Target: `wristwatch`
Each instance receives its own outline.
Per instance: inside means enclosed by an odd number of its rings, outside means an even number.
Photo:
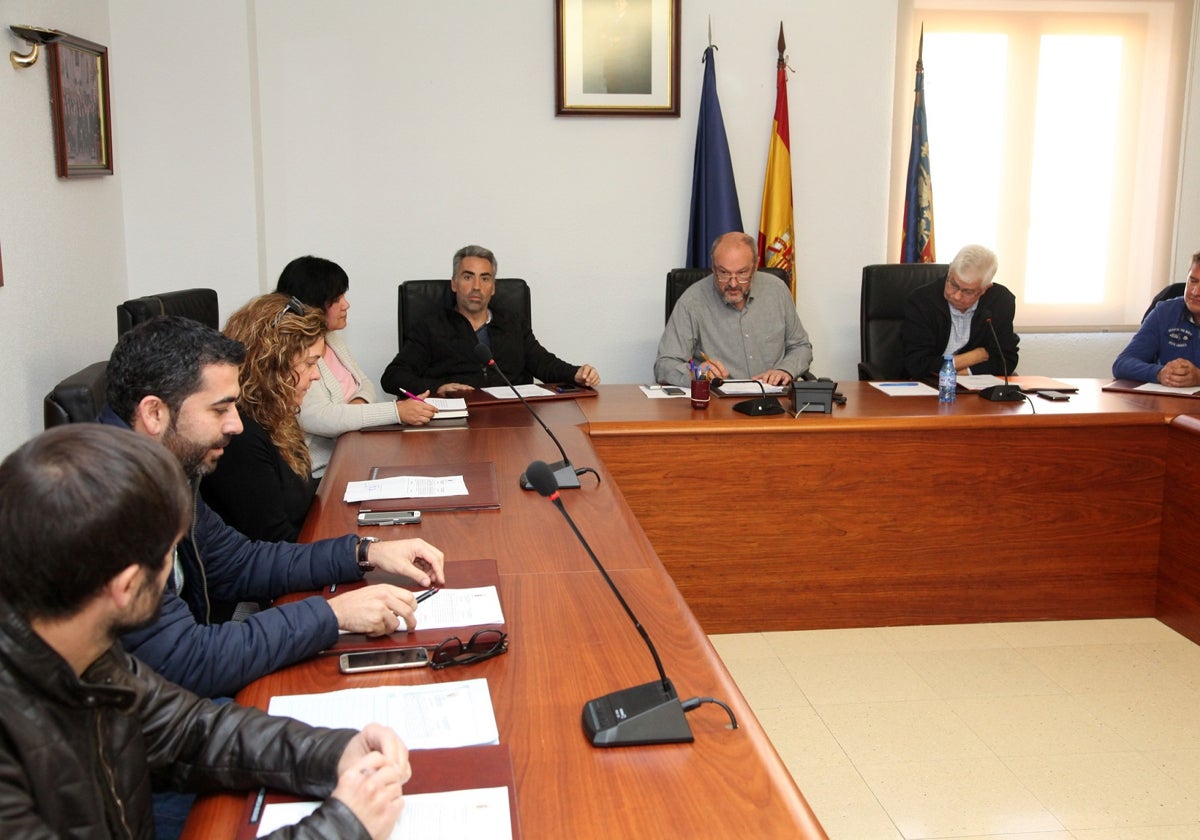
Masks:
[[[356,547],[356,554],[357,564],[360,570],[365,573],[373,570],[377,567],[369,561],[368,551],[371,544],[380,541],[375,537],[368,536],[364,537],[360,537]]]

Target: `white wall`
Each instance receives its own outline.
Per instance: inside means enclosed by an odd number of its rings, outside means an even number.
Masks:
[[[9,50],[28,51],[24,42],[9,31],[8,24],[26,24],[59,29],[98,43],[109,43],[107,3],[64,0],[6,0],[3,5],[0,66],[0,213],[0,253],[3,259],[4,286],[0,288],[0,318],[6,354],[0,373],[0,456],[42,428],[42,399],[56,381],[90,363],[107,358],[115,337],[115,307],[125,291],[125,245],[122,228],[122,184],[119,176],[61,180],[56,175],[46,55],[32,68],[16,71],[7,60]],[[115,137],[115,155],[120,156],[122,138],[119,129]]]
[[[646,381],[660,331],[664,272],[683,261],[703,48],[711,14],[720,92],[745,225],[756,229],[774,97],[774,45],[781,18],[789,41],[791,130],[798,253],[798,308],[815,344],[817,372],[846,380],[856,375],[860,266],[893,258],[887,248],[898,0],[683,3],[680,119],[554,117],[552,5],[455,0],[438,3],[362,0],[333,7],[319,0],[218,0],[193,4],[133,0],[7,0],[6,19],[64,29],[111,46],[117,176],[61,183],[54,176],[44,67],[21,73],[0,68],[0,183],[11,200],[0,209],[0,242],[7,274],[0,307],[21,359],[0,371],[0,454],[41,428],[40,398],[59,377],[107,353],[115,336],[114,306],[126,297],[199,284],[218,289],[223,317],[254,294],[270,289],[285,261],[306,252],[342,262],[352,276],[350,345],[375,376],[395,351],[395,286],[402,278],[447,276],[453,250],[471,241],[496,249],[503,274],[523,276],[534,285],[535,328],[545,344],[567,359],[597,364],[607,382]],[[1022,370],[1052,375],[1105,376],[1124,335],[1026,336]],[[1179,240],[1200,240],[1198,128],[1186,135]],[[1191,114],[1200,114],[1192,66]],[[18,129],[16,116],[29,114],[29,129]]]

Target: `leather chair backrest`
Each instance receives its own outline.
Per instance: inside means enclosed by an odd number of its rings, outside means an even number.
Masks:
[[[422,280],[403,281],[398,287],[397,310],[398,350],[403,347],[405,334],[430,312],[453,305],[454,299],[448,279]],[[495,282],[495,292],[489,307],[509,314],[515,312],[523,317],[526,324],[532,324],[530,288],[522,278],[497,278]]]
[[[860,380],[905,379],[901,333],[906,301],[913,291],[932,282],[944,281],[948,273],[948,264],[924,263],[882,264],[864,266],[862,274],[860,320],[861,361],[858,367]]]
[[[712,274],[711,268],[677,268],[669,270],[666,277],[665,308],[664,324],[668,321],[677,301],[684,291],[699,280]],[[790,284],[790,278],[784,269],[769,267],[757,269],[777,276],[786,284]]]
[[[1177,282],[1169,285],[1160,291],[1152,300],[1149,306],[1143,315],[1141,320],[1144,321],[1155,307],[1162,301],[1182,296],[1186,285],[1184,282]]]
[[[220,329],[217,294],[215,290],[199,288],[162,293],[125,301],[117,307],[118,337],[134,326],[159,315],[175,315],[187,317],[216,329]]]
[[[60,382],[44,397],[44,428],[48,429],[62,424],[95,421],[105,403],[107,383],[107,359],[93,364],[71,375]]]

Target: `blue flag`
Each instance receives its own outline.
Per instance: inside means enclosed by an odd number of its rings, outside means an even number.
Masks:
[[[923,27],[916,69],[915,91],[910,152],[906,187],[901,256],[901,263],[936,262],[932,190],[929,157],[929,143],[927,130],[923,86]]]
[[[711,243],[722,233],[743,230],[729,148],[716,87],[714,46],[709,45],[704,54],[705,67],[697,131],[686,267],[709,267]]]

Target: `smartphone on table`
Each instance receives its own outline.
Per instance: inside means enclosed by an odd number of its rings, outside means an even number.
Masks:
[[[344,653],[339,656],[339,672],[347,674],[387,670],[415,668],[429,666],[429,653],[426,647],[414,647]]]

